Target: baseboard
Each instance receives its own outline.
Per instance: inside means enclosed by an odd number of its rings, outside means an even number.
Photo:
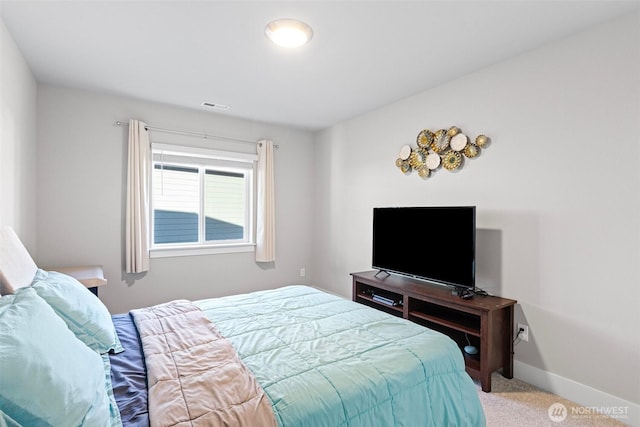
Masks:
[[[626,400],[558,375],[540,369],[516,360],[514,360],[514,376],[519,379],[546,391],[553,393],[579,404],[588,409],[593,408],[598,408],[604,411],[610,411],[617,420],[626,424],[634,426],[640,426],[640,405]]]

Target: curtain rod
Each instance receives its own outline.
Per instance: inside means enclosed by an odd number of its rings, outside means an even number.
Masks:
[[[177,130],[154,127],[148,126],[145,126],[145,130],[189,136],[197,137],[205,139],[212,138],[221,139],[235,142],[255,144],[259,144],[259,142],[228,137],[212,135],[209,135],[205,133],[200,133]],[[120,121],[116,121],[113,125],[122,127],[126,126],[130,126],[128,122]],[[274,148],[279,148],[279,145],[274,144]]]

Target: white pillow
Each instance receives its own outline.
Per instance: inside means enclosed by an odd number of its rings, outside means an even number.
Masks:
[[[12,228],[8,226],[0,227],[0,294],[12,294],[16,289],[30,286],[34,278],[38,268],[26,249]]]

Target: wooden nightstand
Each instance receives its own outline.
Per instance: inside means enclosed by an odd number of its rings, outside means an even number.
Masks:
[[[44,269],[46,270],[59,272],[75,278],[97,296],[98,296],[98,287],[107,284],[107,280],[104,277],[102,265],[94,265],[92,266],[83,266],[61,267],[51,267]]]

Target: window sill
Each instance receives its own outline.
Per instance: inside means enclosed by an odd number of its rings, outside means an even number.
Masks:
[[[251,243],[236,243],[238,244],[233,244],[210,246],[175,246],[164,248],[152,248],[150,251],[150,258],[157,258],[204,255],[217,254],[234,253],[255,252],[255,244]]]

